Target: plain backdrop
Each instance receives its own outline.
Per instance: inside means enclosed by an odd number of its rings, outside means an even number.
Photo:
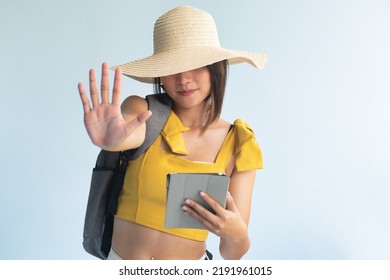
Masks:
[[[264,70],[258,70],[246,64],[231,66],[222,117],[231,122],[240,117],[252,126],[263,151],[265,168],[257,173],[249,231],[252,245],[244,259],[390,259],[390,1],[381,0],[318,0],[200,1],[54,0],[1,0],[0,5],[0,137],[0,259],[94,259],[81,248],[83,223],[91,173],[99,149],[91,144],[84,128],[82,108],[77,89],[77,82],[88,83],[88,70],[93,67],[100,73],[101,63],[105,61],[114,66],[152,54],[152,36],[154,21],[162,14],[178,5],[191,5],[210,12],[216,21],[222,46],[226,48],[262,52],[268,54],[268,63]],[[152,86],[123,78],[123,97],[132,94],[143,96],[152,92]],[[207,246],[219,260],[218,239],[211,234]]]

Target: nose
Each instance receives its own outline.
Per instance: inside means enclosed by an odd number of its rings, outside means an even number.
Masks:
[[[187,72],[182,72],[177,74],[176,76],[176,80],[177,84],[181,85],[185,85],[191,82],[192,80],[192,72],[190,71],[185,71]]]

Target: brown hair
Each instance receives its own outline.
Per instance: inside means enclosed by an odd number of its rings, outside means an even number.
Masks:
[[[207,100],[210,100],[210,104],[208,117],[206,123],[202,129],[202,133],[215,121],[219,118],[222,110],[222,106],[224,98],[226,84],[227,80],[228,70],[228,64],[227,60],[223,60],[207,66],[210,73],[211,85],[210,95],[208,96]],[[166,93],[165,89],[161,83],[160,78],[155,78],[154,85],[154,92],[159,94]]]

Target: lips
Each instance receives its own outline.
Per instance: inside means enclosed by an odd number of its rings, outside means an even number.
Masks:
[[[183,96],[188,96],[193,94],[196,90],[197,89],[190,89],[186,90],[182,90],[178,91],[178,95],[179,94]]]

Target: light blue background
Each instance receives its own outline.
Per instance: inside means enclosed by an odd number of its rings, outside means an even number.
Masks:
[[[91,144],[83,126],[82,109],[77,90],[77,82],[88,82],[88,70],[92,67],[99,71],[103,60],[115,65],[152,54],[152,29],[157,17],[177,5],[188,4],[206,10],[213,15],[218,26],[221,44],[226,48],[266,52],[270,62],[262,72],[247,65],[231,66],[223,115],[229,121],[242,117],[253,127],[263,150],[265,169],[258,172],[253,200],[250,230],[252,246],[245,259],[390,259],[390,2],[385,0],[271,1],[132,1],[128,0],[100,1],[0,0],[0,66],[1,107],[0,114],[1,141],[0,182],[0,259],[91,259],[81,248],[83,222],[91,172],[98,150]],[[152,92],[152,87],[124,78],[124,95],[135,94],[144,95]],[[207,246],[219,259],[217,239],[211,236]]]

